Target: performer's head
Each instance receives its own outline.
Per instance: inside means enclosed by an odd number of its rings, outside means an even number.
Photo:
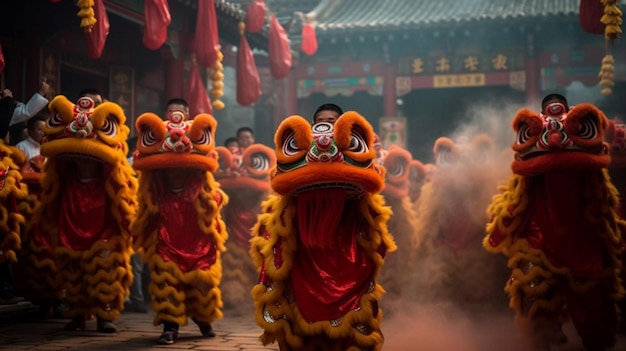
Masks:
[[[184,114],[186,120],[189,119],[189,106],[185,99],[179,98],[173,98],[168,100],[166,104],[165,115],[165,119],[168,120],[170,115],[175,112],[180,112]]]
[[[327,103],[322,105],[318,107],[314,114],[313,119],[313,124],[321,122],[327,122],[333,124],[336,122],[339,117],[343,114],[343,110],[337,105],[331,103]]]
[[[546,95],[542,101],[541,109],[541,113],[545,115],[559,115],[567,113],[569,110],[567,99],[563,95],[553,93],[553,94]],[[563,111],[559,111],[559,103],[562,107]]]

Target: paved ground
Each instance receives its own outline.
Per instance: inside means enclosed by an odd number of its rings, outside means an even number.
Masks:
[[[174,345],[161,346],[154,344],[161,332],[161,328],[152,325],[153,314],[123,313],[116,323],[119,330],[117,334],[103,334],[95,332],[96,321],[88,321],[86,332],[68,332],[62,330],[67,320],[61,319],[36,319],[25,312],[10,314],[9,307],[15,309],[16,305],[0,307],[0,350],[20,351],[24,350],[55,351],[73,350],[80,351],[93,351],[166,350],[223,351],[279,351],[275,344],[264,348],[257,339],[261,332],[250,316],[234,316],[225,311],[225,318],[213,324],[217,337],[209,339],[203,338],[193,323],[181,328],[179,338]],[[473,321],[461,315],[445,316],[439,311],[422,308],[418,310],[407,309],[403,315],[391,316],[382,321],[385,335],[384,351],[535,351],[523,348],[512,327],[512,315],[495,316],[487,321],[479,322]],[[566,325],[565,331],[570,339],[569,343],[560,347],[555,347],[552,351],[584,351],[572,325]],[[616,346],[611,350],[626,350],[626,337],[621,335]]]
[[[166,349],[177,350],[218,351],[238,351],[242,350],[251,351],[277,351],[277,347],[263,347],[258,340],[261,331],[250,317],[231,317],[226,314],[224,319],[215,322],[213,326],[217,336],[211,339],[203,338],[200,334],[198,328],[190,321],[189,325],[181,328],[178,340],[174,345],[161,346],[154,344],[161,332],[161,327],[153,326],[152,320],[155,314],[123,313],[116,323],[119,332],[115,334],[103,334],[95,332],[96,321],[88,321],[86,332],[68,332],[62,330],[67,320],[61,319],[35,319],[24,316],[17,316],[10,320],[5,319],[0,321],[0,349],[13,351],[28,350],[54,351],[71,350],[83,351],[102,350],[114,351],[139,350],[162,350]]]

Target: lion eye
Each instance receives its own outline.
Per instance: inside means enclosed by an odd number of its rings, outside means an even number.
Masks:
[[[201,135],[198,140],[194,141],[197,144],[201,144],[206,145],[210,144],[212,140],[211,131],[209,128],[206,128]]]
[[[531,136],[530,127],[527,123],[521,123],[518,128],[516,140],[518,145],[519,143],[520,145],[525,143],[529,140]]]
[[[158,141],[154,134],[152,130],[149,130],[149,131],[142,133],[141,142],[142,146],[147,147],[149,147],[155,145]]]
[[[298,153],[300,150],[297,145],[297,143],[295,138],[295,134],[292,130],[288,135],[283,143],[283,153],[288,156],[292,156]]]
[[[351,137],[349,148],[349,151],[360,153],[364,153],[369,151],[368,147],[366,143],[362,137],[356,133],[352,132]]]
[[[109,136],[115,136],[117,133],[117,123],[113,122],[111,117],[107,117],[107,118],[104,122],[103,127],[102,125],[101,131]]]
[[[64,124],[62,119],[58,112],[56,113],[54,113],[47,121],[47,123],[46,123],[48,127],[52,128],[60,126]]]

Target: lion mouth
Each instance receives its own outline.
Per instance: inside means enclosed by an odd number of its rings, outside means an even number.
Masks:
[[[323,182],[321,183],[317,183],[304,186],[297,188],[294,192],[296,195],[307,191],[325,189],[334,189],[339,191],[343,191],[349,193],[354,193],[358,194],[363,193],[364,190],[358,185],[353,183],[347,182]]]

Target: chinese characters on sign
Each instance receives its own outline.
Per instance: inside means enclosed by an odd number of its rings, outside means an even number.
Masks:
[[[436,88],[468,87],[475,86],[484,86],[486,83],[485,74],[479,73],[473,74],[460,74],[456,75],[452,74],[446,75],[437,75],[433,76],[433,87]]]
[[[462,56],[460,55],[421,57],[416,57],[403,61],[399,67],[399,73],[418,75],[423,74],[441,74],[454,73],[458,74],[473,73],[496,71],[515,71],[524,69],[523,55],[497,53],[495,54],[475,54]]]

